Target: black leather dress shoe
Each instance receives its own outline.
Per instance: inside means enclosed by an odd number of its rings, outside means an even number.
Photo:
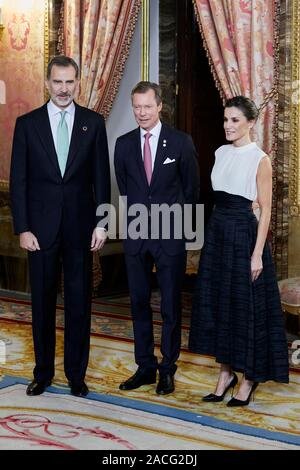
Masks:
[[[71,394],[75,396],[81,397],[85,397],[89,392],[89,390],[87,386],[84,381],[78,382],[73,382],[69,381],[69,384],[71,388]]]
[[[165,395],[171,393],[175,390],[174,381],[174,376],[170,374],[163,374],[165,375],[160,375],[159,381],[156,389],[156,393],[161,395]]]
[[[120,390],[132,390],[144,385],[152,384],[156,383],[156,370],[149,372],[142,372],[138,369],[134,375],[124,382],[121,383],[119,387]]]
[[[35,379],[28,385],[28,386],[26,390],[26,394],[30,396],[34,396],[39,395],[43,393],[47,387],[51,385],[51,381],[40,381],[40,382]]]

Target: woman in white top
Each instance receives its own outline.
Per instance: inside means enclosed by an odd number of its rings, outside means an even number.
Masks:
[[[216,158],[211,177],[215,198],[215,207],[207,227],[194,293],[189,346],[193,352],[215,356],[217,362],[221,364],[219,376],[215,391],[201,399],[206,402],[221,402],[229,390],[234,388],[238,381],[237,372],[242,372],[242,378],[238,392],[226,405],[231,406],[239,406],[248,405],[251,396],[259,383],[269,380],[288,383],[288,350],[275,271],[269,246],[266,241],[271,215],[272,189],[272,169],[270,159],[250,138],[250,130],[254,125],[258,115],[258,111],[254,102],[244,96],[237,96],[227,101],[224,113],[224,127],[227,140],[232,144],[221,146],[215,153]],[[258,223],[252,211],[252,202],[257,199],[260,207],[260,218]]]

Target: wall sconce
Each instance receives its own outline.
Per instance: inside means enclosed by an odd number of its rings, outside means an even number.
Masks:
[[[2,15],[3,5],[3,0],[0,0],[0,41],[2,38],[3,32],[5,28],[4,24],[3,23]]]

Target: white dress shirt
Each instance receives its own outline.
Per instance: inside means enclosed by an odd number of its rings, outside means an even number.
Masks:
[[[54,144],[56,150],[57,142],[57,130],[61,117],[60,111],[64,111],[58,107],[54,104],[51,99],[47,104],[48,115],[49,117],[50,123]],[[71,138],[74,121],[75,111],[75,106],[73,100],[68,107],[63,110],[66,111],[65,118],[68,127],[69,139],[70,143]]]
[[[145,129],[140,128],[141,144],[141,146],[142,156],[144,160],[144,149],[145,137],[143,136],[149,132],[151,133],[151,137],[149,139],[149,143],[151,152],[152,162],[152,171],[153,171],[157,148],[162,125],[161,121],[159,120],[155,127],[149,131],[143,130]]]

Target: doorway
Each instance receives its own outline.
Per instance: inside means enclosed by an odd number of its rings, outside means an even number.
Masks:
[[[223,105],[214,81],[199,29],[192,0],[176,0],[177,31],[176,78],[177,83],[176,92],[176,127],[185,132],[189,133],[192,137],[198,153],[200,172],[200,202],[205,204],[205,220],[207,221],[213,206],[213,194],[211,186],[210,174],[214,163],[214,151],[226,142],[223,129]]]

